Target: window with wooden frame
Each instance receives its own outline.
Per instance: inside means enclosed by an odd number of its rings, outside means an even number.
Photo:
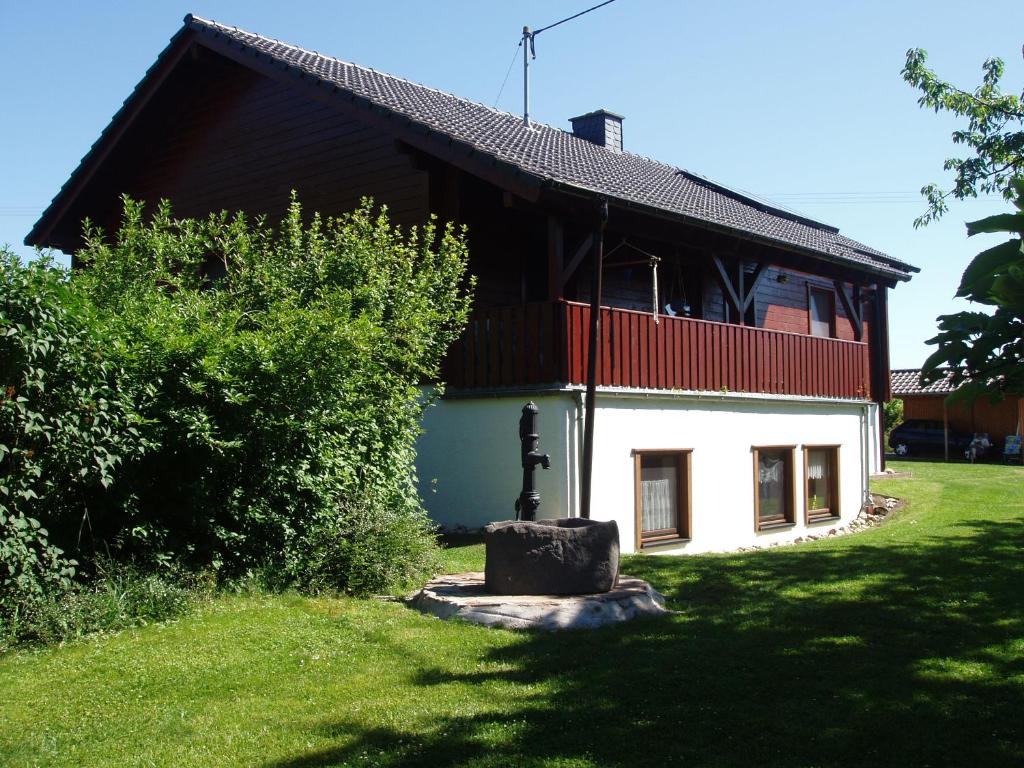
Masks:
[[[690,539],[691,480],[690,461],[691,449],[681,450],[634,450],[635,474],[635,515],[636,545],[638,549],[658,545],[684,541]]]
[[[794,475],[793,453],[795,446],[753,447],[755,529],[761,531],[795,524]]]
[[[840,515],[839,502],[839,446],[804,446],[805,503],[805,518],[807,523],[838,519]]]
[[[833,290],[808,285],[809,333],[814,336],[825,337],[835,337],[836,331],[835,295]]]

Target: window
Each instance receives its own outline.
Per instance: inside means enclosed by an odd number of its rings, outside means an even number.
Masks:
[[[636,539],[638,548],[690,539],[690,450],[685,450],[634,451],[635,474]]]
[[[754,447],[753,452],[755,479],[755,530],[763,530],[795,524],[794,509],[793,446],[776,446],[772,447]]]
[[[839,466],[837,446],[805,446],[804,451],[805,477],[805,516],[808,523],[836,519],[840,516],[838,487]]]
[[[810,324],[810,335],[824,337],[835,337],[835,306],[834,295],[833,291],[808,286],[808,300]]]

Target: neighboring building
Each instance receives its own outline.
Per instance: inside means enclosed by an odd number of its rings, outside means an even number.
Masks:
[[[80,243],[80,222],[85,215],[106,228],[117,226],[120,193],[151,202],[166,196],[184,217],[224,208],[280,215],[293,187],[306,207],[330,214],[350,209],[365,194],[387,205],[397,223],[419,223],[430,213],[468,225],[472,271],[479,277],[474,319],[446,363],[447,395],[427,411],[418,465],[425,505],[441,524],[472,527],[510,516],[520,483],[517,425],[522,405],[532,398],[540,407],[541,450],[551,454],[552,470],[538,472],[543,517],[578,515],[591,270],[598,240],[606,253],[595,425],[593,518],[618,520],[624,549],[697,552],[784,541],[850,521],[864,503],[869,475],[881,465],[879,404],[889,398],[887,291],[917,269],[845,237],[833,228],[738,194],[699,176],[623,150],[621,116],[601,110],[572,119],[572,133],[541,125],[524,126],[521,118],[401,79],[190,16],[37,223],[26,242],[73,251]],[[601,238],[596,203],[605,198],[611,209]]]
[[[948,379],[942,379],[923,387],[920,382],[920,369],[896,369],[891,372],[891,384],[892,396],[901,399],[904,405],[904,420],[930,420],[945,422],[951,431],[967,434],[988,433],[993,446],[993,454],[998,456],[1004,448],[1006,436],[1021,434],[1024,427],[1024,403],[1018,395],[1007,395],[1003,400],[993,403],[984,397],[970,404],[958,403],[946,405],[946,397],[956,389]]]

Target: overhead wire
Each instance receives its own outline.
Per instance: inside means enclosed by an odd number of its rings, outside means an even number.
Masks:
[[[512,57],[504,78],[493,105],[496,108],[506,85],[512,68],[514,65],[518,54],[518,50],[522,45],[522,40],[520,39],[517,43]]]
[[[533,44],[533,39],[542,32],[553,28],[617,1],[615,0],[605,0],[605,1],[584,10],[571,16],[558,21],[536,30],[530,32],[529,36],[531,51]],[[503,81],[493,105],[496,108],[504,89],[518,54],[518,50],[523,44],[523,39],[519,39]]]
[[[558,26],[588,13],[614,2],[616,0],[607,0],[571,16],[536,30],[532,31],[531,35],[535,36],[540,33]]]

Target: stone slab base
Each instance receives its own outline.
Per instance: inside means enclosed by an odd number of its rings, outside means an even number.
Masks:
[[[669,612],[664,608],[664,597],[648,583],[640,579],[620,575],[614,588],[607,593],[563,596],[515,595],[492,595],[484,590],[484,574],[480,572],[438,576],[408,600],[408,604],[421,611],[445,619],[453,618],[486,626],[510,629],[538,629],[545,630],[590,629],[646,615],[662,615]]]

